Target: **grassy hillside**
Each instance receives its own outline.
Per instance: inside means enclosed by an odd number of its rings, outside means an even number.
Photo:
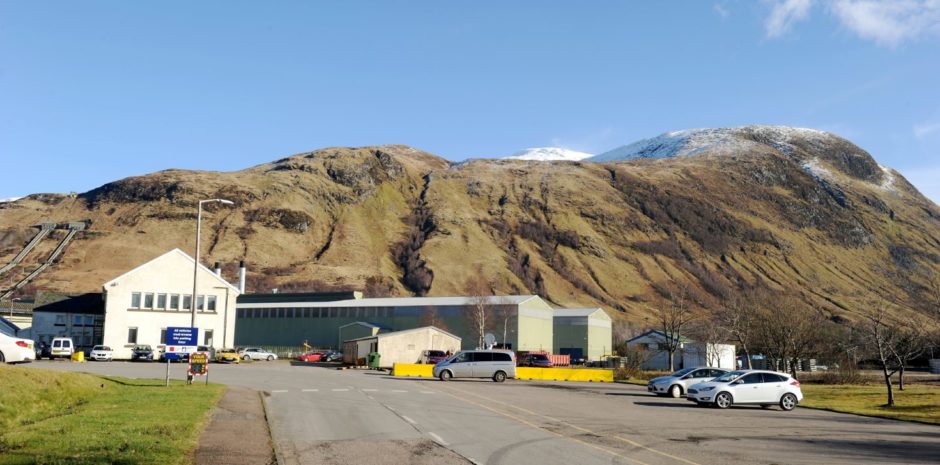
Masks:
[[[65,463],[106,463],[181,464],[188,463],[199,434],[207,422],[209,411],[221,397],[225,387],[218,385],[192,385],[176,384],[166,388],[161,381],[108,379],[82,374],[57,372],[0,365],[0,464]]]
[[[102,283],[175,246],[192,252],[196,201],[220,196],[235,201],[235,208],[212,207],[204,219],[204,263],[222,262],[225,276],[234,280],[238,260],[249,262],[249,290],[310,290],[348,287],[396,295],[450,295],[462,293],[469,278],[482,275],[496,293],[536,293],[562,305],[600,305],[639,322],[677,286],[692,288],[696,306],[708,308],[744,288],[763,287],[797,291],[803,300],[833,315],[848,316],[879,301],[901,312],[927,312],[928,278],[940,272],[940,210],[895,172],[880,167],[871,156],[843,139],[829,136],[821,142],[792,139],[785,146],[755,141],[689,157],[609,163],[475,160],[457,164],[405,146],[321,149],[236,172],[198,172],[171,170],[121,180],[76,196],[36,195],[0,207],[0,260],[9,260],[30,236],[28,225],[47,220],[92,220],[92,227],[71,245],[60,262],[41,276],[34,288],[76,292],[97,290]]]

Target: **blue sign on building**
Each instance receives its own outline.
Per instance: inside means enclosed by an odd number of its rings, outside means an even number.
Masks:
[[[166,345],[169,346],[183,347],[188,346],[198,346],[198,328],[180,327],[168,327],[166,331]]]

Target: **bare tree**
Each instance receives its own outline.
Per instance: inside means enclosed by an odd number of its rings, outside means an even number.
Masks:
[[[499,297],[494,303],[492,320],[494,324],[494,328],[498,331],[502,330],[502,337],[500,341],[505,348],[510,335],[510,331],[518,320],[517,309],[510,301]]]
[[[445,331],[449,331],[449,329],[444,321],[440,316],[437,308],[433,306],[429,306],[420,317],[420,326],[432,326]]]
[[[925,353],[930,343],[928,334],[921,322],[914,318],[909,318],[900,322],[897,326],[896,331],[895,343],[889,347],[891,353],[895,360],[898,371],[898,384],[899,390],[904,391],[904,382],[905,366],[918,357]]]
[[[473,334],[478,337],[478,343],[477,347],[483,347],[485,334],[487,329],[492,323],[491,319],[494,308],[491,289],[487,282],[478,274],[466,282],[464,287],[467,295],[470,296],[468,307],[465,314],[468,326]]]
[[[750,350],[756,333],[755,310],[749,301],[754,299],[737,296],[733,296],[722,303],[713,316],[716,322],[727,330],[729,339],[737,343],[744,355],[746,369],[752,369],[752,364]]]
[[[826,321],[821,313],[805,305],[797,295],[782,293],[775,293],[762,299],[759,322],[757,326],[759,337],[766,352],[776,360],[789,365],[791,375],[796,379],[798,365],[801,360],[809,357],[815,353]]]
[[[691,325],[688,333],[699,345],[698,352],[704,357],[706,365],[714,367],[720,367],[720,362],[722,354],[720,347],[729,341],[730,332],[714,318],[707,318],[694,321]],[[728,368],[735,368],[735,365]]]
[[[669,372],[674,371],[674,355],[682,345],[682,334],[696,318],[690,307],[688,288],[683,286],[676,291],[670,291],[670,299],[664,304],[655,309],[658,328],[664,335],[663,347],[668,354],[669,362]]]
[[[887,393],[887,407],[894,406],[894,398],[891,378],[898,370],[896,363],[896,358],[893,357],[892,348],[896,343],[898,337],[896,328],[887,320],[883,306],[871,313],[863,323],[860,329],[866,345],[881,366]]]

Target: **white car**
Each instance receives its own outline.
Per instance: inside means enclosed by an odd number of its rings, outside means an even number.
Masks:
[[[99,345],[95,345],[92,349],[89,354],[89,360],[100,361],[111,361],[113,358],[113,352],[111,348],[107,346]]]
[[[36,357],[33,340],[13,337],[2,334],[0,334],[0,363],[12,363],[33,361]]]
[[[711,404],[723,409],[735,404],[746,404],[759,405],[764,408],[777,404],[785,411],[793,410],[803,399],[799,381],[783,373],[759,370],[738,370],[726,374],[709,381],[692,385],[688,391],[687,399],[701,405]]]
[[[678,370],[670,375],[656,378],[650,380],[647,387],[648,391],[658,395],[666,395],[677,398],[686,393],[688,389],[691,385],[706,381],[717,377],[727,373],[732,370],[722,368],[702,367],[694,367]]]
[[[240,352],[240,356],[242,360],[263,360],[272,361],[277,359],[277,355],[273,353],[265,351],[264,348],[250,347],[244,349]]]

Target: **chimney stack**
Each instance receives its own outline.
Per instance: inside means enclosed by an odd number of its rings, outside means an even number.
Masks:
[[[221,276],[221,267],[219,262],[215,262],[214,269],[214,271],[217,276]]]
[[[239,266],[238,285],[238,289],[240,293],[245,293],[246,269],[244,260],[241,260]]]

